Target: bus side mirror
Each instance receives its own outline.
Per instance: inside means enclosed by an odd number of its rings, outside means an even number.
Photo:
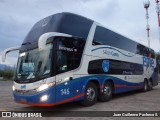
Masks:
[[[38,43],[38,47],[39,51],[43,51],[45,49],[48,38],[53,37],[59,37],[57,36],[62,37],[72,37],[72,35],[62,33],[54,32],[49,32],[42,34],[39,38]]]
[[[13,47],[5,49],[2,53],[2,62],[5,62],[6,58],[6,54],[12,51],[15,51],[20,49],[20,47]]]

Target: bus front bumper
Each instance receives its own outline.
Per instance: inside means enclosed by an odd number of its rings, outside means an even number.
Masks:
[[[36,94],[31,94],[27,95],[22,93],[21,94],[19,93],[15,93],[17,92],[13,91],[14,101],[17,103],[22,104],[26,104],[34,106],[51,106],[56,105],[55,102],[55,87],[50,87],[52,88],[49,88],[46,90],[40,92],[34,93]]]

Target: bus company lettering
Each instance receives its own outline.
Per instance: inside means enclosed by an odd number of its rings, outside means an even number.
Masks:
[[[119,54],[118,53],[113,51],[103,50],[103,54],[110,55],[117,57],[119,57]]]
[[[152,58],[146,57],[144,55],[143,60],[143,66],[148,68],[149,66],[153,71],[154,69],[154,60]]]
[[[48,24],[52,17],[50,16],[41,20],[36,24],[35,25],[33,28],[34,29],[42,27],[44,27]]]
[[[77,49],[64,47],[65,46],[59,46],[59,50],[62,50],[70,52],[77,52]]]
[[[26,89],[26,85],[21,85],[21,89]]]
[[[112,56],[119,57],[119,54],[115,52],[112,51],[111,54]]]

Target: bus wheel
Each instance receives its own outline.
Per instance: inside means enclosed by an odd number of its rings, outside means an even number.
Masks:
[[[86,86],[84,96],[84,100],[82,102],[83,105],[86,106],[91,106],[95,104],[97,100],[98,92],[97,88],[95,84],[91,82],[89,82]]]
[[[103,91],[104,92],[100,93],[99,98],[99,100],[104,102],[110,100],[112,98],[113,90],[112,86],[110,82],[105,82],[104,86]]]
[[[153,87],[151,79],[148,81],[148,85],[147,89],[148,91],[152,90]]]
[[[142,90],[144,91],[142,92],[147,92],[148,88],[148,84],[147,80],[144,80],[144,85]]]

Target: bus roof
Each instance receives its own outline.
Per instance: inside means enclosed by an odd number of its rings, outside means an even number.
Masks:
[[[47,32],[58,32],[73,35],[71,36],[76,36],[81,37],[85,39],[87,39],[88,34],[91,27],[94,21],[85,17],[76,14],[65,12],[61,12],[63,13],[58,13],[47,17],[39,21],[35,24],[27,35],[23,42],[21,47],[21,51],[23,51],[31,46],[36,46],[34,45],[30,45],[33,43],[37,45],[39,37],[43,34]],[[103,27],[108,30],[113,31],[105,27],[98,23],[96,24]],[[115,33],[126,38],[128,37],[126,37],[116,32]],[[135,42],[137,42],[131,39],[129,39]],[[143,45],[143,46],[147,47],[144,45]]]
[[[87,18],[74,14],[66,12],[62,12],[64,13],[58,13],[47,17],[41,20],[34,25],[31,30],[26,37],[23,43],[27,43],[28,42],[32,43],[33,42],[37,42],[39,37],[43,34],[47,32],[58,32],[68,34],[75,36],[79,36],[84,38],[86,39],[88,35],[90,29],[93,22],[93,21]]]

